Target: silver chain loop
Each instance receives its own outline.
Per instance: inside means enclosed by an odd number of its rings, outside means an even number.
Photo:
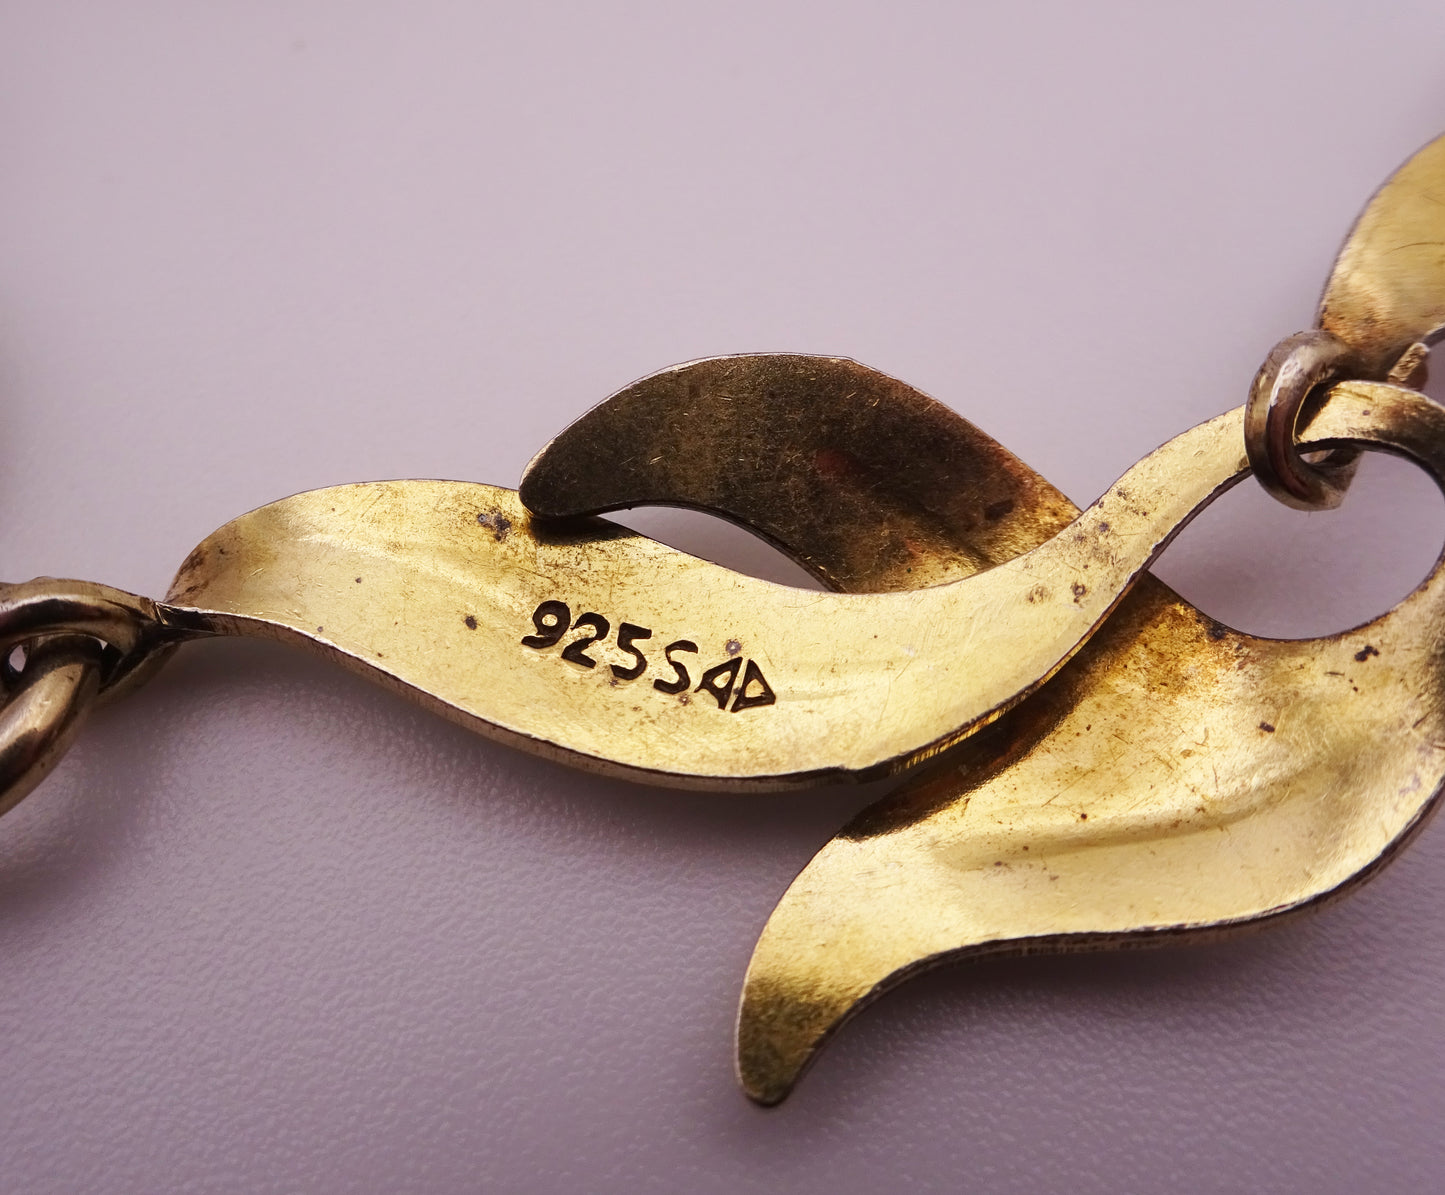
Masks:
[[[1272,349],[1254,379],[1244,415],[1245,445],[1256,478],[1273,497],[1294,508],[1310,511],[1338,507],[1357,467],[1359,456],[1357,449],[1335,449],[1316,461],[1307,461],[1296,446],[1295,431],[1300,411],[1312,391],[1355,375],[1356,354],[1346,343],[1331,333],[1317,328],[1285,338]]]
[[[1343,448],[1324,453],[1314,460],[1299,451],[1294,435],[1301,410],[1312,393],[1321,392],[1333,383],[1348,380],[1372,380],[1358,352],[1334,333],[1315,328],[1286,337],[1272,349],[1254,379],[1245,410],[1245,448],[1256,478],[1277,500],[1296,509],[1317,510],[1337,508],[1353,478],[1359,459],[1359,450]],[[1387,382],[1418,389],[1425,382],[1428,347],[1423,343],[1411,344],[1388,371]]]

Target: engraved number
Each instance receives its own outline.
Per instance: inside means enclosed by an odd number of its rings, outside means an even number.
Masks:
[[[573,629],[590,628],[594,633],[577,639],[566,646],[561,653],[562,658],[590,669],[596,666],[597,661],[586,654],[586,649],[608,635],[610,628],[609,620],[594,612],[586,612],[579,616],[573,625]]]
[[[570,629],[584,632],[562,648],[561,657],[590,671],[600,662],[588,654],[588,649],[608,638],[612,628],[607,618],[593,611],[583,612],[573,623],[569,605],[559,600],[548,600],[539,604],[531,617],[537,633],[521,637],[522,645],[540,650],[556,646]],[[703,671],[694,691],[712,696],[719,710],[735,712],[776,704],[777,698],[757,663],[738,654],[740,644],[734,640],[727,645],[731,657]],[[648,658],[636,644],[653,638],[653,629],[624,621],[618,625],[616,641],[618,649],[633,659],[629,665],[609,664],[614,686],[618,680],[632,681],[640,678],[648,671]],[[673,674],[672,679],[654,678],[653,689],[677,697],[686,705],[688,691],[694,687],[692,674],[676,653],[699,653],[697,643],[683,639],[668,643],[662,653]]]
[[[653,633],[650,629],[623,621],[618,628],[617,644],[620,649],[632,655],[636,663],[627,667],[621,667],[615,664],[610,666],[614,677],[626,680],[634,680],[641,676],[647,666],[647,660],[643,653],[633,646],[634,641],[650,639]]]
[[[524,636],[521,641],[526,646],[538,649],[544,649],[555,645],[567,630],[571,621],[571,613],[569,607],[561,601],[549,600],[541,603],[534,612],[532,619],[537,629],[537,634]]]

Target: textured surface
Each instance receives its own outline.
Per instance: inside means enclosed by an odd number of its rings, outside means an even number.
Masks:
[[[847,353],[954,404],[1076,500],[1091,500],[1133,461],[1182,428],[1236,404],[1272,341],[1308,322],[1337,244],[1371,188],[1445,124],[1439,5],[1219,5],[1199,17],[1134,5],[963,18],[950,5],[888,13],[799,5],[555,10],[545,19],[468,5],[231,7],[0,2],[0,552],[4,576],[79,575],[157,594],[193,544],[240,511],[302,488],[389,476],[445,476],[513,485],[530,454],[567,421],[633,377],[698,354],[770,348]],[[730,1075],[732,1017],[745,959],[774,899],[866,793],[716,800],[592,779],[491,746],[338,672],[269,644],[188,648],[146,692],[97,716],[53,778],[0,825],[0,1189],[45,1191],[872,1190],[885,1184],[1002,1190],[1353,1190],[1421,1186],[1445,1169],[1445,832],[1438,823],[1362,893],[1313,919],[1233,944],[1128,956],[996,963],[922,978],[850,1024],[786,1107],[750,1108]],[[1326,633],[1376,613],[1420,578],[1441,541],[1441,501],[1409,465],[1368,460],[1343,511],[1297,516],[1242,486],[1168,551],[1158,572],[1209,613],[1257,632]],[[667,514],[637,519],[740,562],[767,557]],[[1327,80],[1363,68],[1370,86],[1340,89]]]

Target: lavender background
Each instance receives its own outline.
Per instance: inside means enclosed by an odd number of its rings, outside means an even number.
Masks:
[[[192,544],[238,512],[300,489],[389,476],[456,477],[512,484],[535,449],[576,414],[638,375],[696,355],[774,349],[848,354],[949,401],[1082,502],[1179,429],[1237,403],[1272,341],[1305,325],[1338,242],[1372,187],[1445,125],[1445,14],[1437,2],[1373,4],[218,4],[0,1],[0,572],[81,576],[157,594]],[[732,1017],[750,947],[779,892],[848,814],[878,790],[745,799],[647,790],[549,766],[472,737],[326,666],[262,644],[190,647],[147,691],[99,715],[53,779],[0,825],[0,1189],[8,1191],[1176,1191],[1420,1189],[1445,1169],[1445,830],[1437,825],[1363,892],[1311,920],[1225,945],[952,968],[909,984],[847,1028],[784,1107],[762,1112],[741,1098],[731,1076]],[[1212,614],[1259,633],[1325,633],[1378,613],[1426,573],[1445,533],[1440,495],[1408,465],[1372,458],[1341,513],[1294,515],[1243,485],[1180,538],[1158,571]],[[770,551],[693,516],[638,514],[636,524],[736,566],[795,577]]]

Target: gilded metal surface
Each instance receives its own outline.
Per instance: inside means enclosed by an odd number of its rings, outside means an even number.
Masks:
[[[110,662],[107,684],[120,683],[127,674],[137,669],[175,637],[162,623],[153,600],[98,583],[41,577],[25,583],[0,585],[0,654],[7,655],[13,648],[48,634],[61,633],[83,635],[102,641],[109,648]]]
[[[0,815],[14,807],[45,778],[69,746],[101,689],[103,648],[98,640],[87,636],[51,636],[33,643],[28,652],[24,670],[10,685],[5,704],[0,710]]]
[[[885,774],[917,763],[982,725],[1042,683],[1077,649],[1155,554],[1195,510],[1238,477],[1245,465],[1237,410],[1184,433],[1140,462],[1075,522],[1037,548],[978,575],[934,588],[870,595],[822,594],[749,578],[601,522],[558,529],[530,520],[513,492],[475,484],[415,481],[337,487],[295,496],[242,516],[207,539],[185,563],[167,599],[166,622],[191,631],[250,634],[293,640],[396,685],[483,733],[575,764],[670,784],[764,788]]]
[[[748,970],[739,1017],[738,1066],[745,1091],[763,1104],[782,1100],[828,1035],[861,1006],[926,965],[989,953],[1085,949],[1188,932],[1217,932],[1295,911],[1341,892],[1380,866],[1431,810],[1445,779],[1445,708],[1441,670],[1445,641],[1445,577],[1438,566],[1428,581],[1394,610],[1366,626],[1326,639],[1298,642],[1263,640],[1214,624],[1151,577],[1145,577],[1086,648],[1033,698],[856,819],[812,861],[785,894],[763,932]],[[1365,383],[1340,387],[1310,433],[1395,442],[1442,477],[1445,413],[1415,395]]]
[[[1366,205],[1340,252],[1321,301],[1319,326],[1334,334],[1360,354],[1364,377],[1382,377],[1416,342],[1433,343],[1445,328],[1445,238],[1441,235],[1442,209],[1445,205],[1445,140],[1444,136],[1428,144],[1395,172]]]
[[[1438,573],[1400,607],[1366,627],[1318,642],[1271,642],[1226,629],[1146,575],[1072,662],[1037,693],[865,812],[820,853],[790,888],[762,934],[748,974],[739,1018],[739,1073],[748,1095],[767,1104],[783,1098],[829,1034],[869,1000],[925,966],[973,955],[1028,950],[1089,948],[1186,932],[1219,932],[1307,906],[1363,878],[1400,844],[1432,804],[1445,773],[1439,658],[1445,637],[1445,582]],[[656,429],[638,444],[650,459],[681,450],[691,430],[666,409],[683,392],[705,412],[708,385],[724,386],[734,421],[763,428],[780,421],[777,395],[740,385],[731,361],[721,370],[688,365],[669,392],[641,383],[611,400],[628,418],[585,417],[592,450],[606,460],[617,446],[599,438],[608,426]],[[1395,440],[1440,472],[1445,413],[1414,394],[1360,385],[1339,389],[1313,433]],[[818,408],[790,419],[837,435],[831,449],[855,456],[881,511],[900,526],[923,517],[904,479],[910,458],[895,449],[915,442],[901,426],[892,439],[848,434],[848,423],[829,423],[838,400],[821,373],[816,391],[796,390],[786,401]],[[947,460],[965,443],[980,474],[935,480],[944,488],[970,485],[976,507],[988,505],[991,483],[1012,489],[1022,465],[998,449],[1008,468],[991,470],[987,438],[942,406],[914,400],[919,429]],[[812,533],[814,514],[752,493],[749,510],[763,512],[769,538],[800,556]],[[968,575],[979,522],[968,512],[933,524],[945,574]],[[747,441],[754,460],[737,463],[761,480],[815,467],[790,445],[758,434]],[[713,510],[718,493],[683,476],[629,484],[654,499]],[[1037,512],[1025,501],[1011,511],[1020,537],[1046,540],[1058,515],[1052,501]],[[604,484],[581,490],[577,511],[615,502]],[[876,578],[855,569],[847,581],[858,590],[894,582],[886,566]],[[579,456],[589,449],[568,430],[555,442]],[[839,576],[813,548],[811,566],[823,577]],[[551,474],[551,449],[534,463],[532,477]],[[853,529],[866,536],[872,527],[865,501]],[[565,484],[557,483],[553,505],[565,509]]]
[[[1411,387],[1424,385],[1428,347],[1445,329],[1445,240],[1440,236],[1445,205],[1445,137],[1424,147],[1392,175],[1370,200],[1341,248],[1321,300],[1316,329],[1284,339],[1269,354],[1256,377],[1246,407],[1246,446],[1257,480],[1278,500],[1297,509],[1327,509],[1338,505],[1353,476],[1357,453],[1342,449],[1319,461],[1306,461],[1294,443],[1298,413],[1312,388],[1344,380],[1386,380]]]
[[[1220,627],[1142,572],[1187,519],[1248,468],[1238,410],[1190,430],[1144,459],[1084,513],[996,444],[905,385],[839,359],[765,356],[701,361],[653,375],[596,409],[546,449],[525,478],[522,496],[494,487],[442,481],[386,482],[313,491],[253,511],[211,535],[185,562],[164,604],[81,582],[0,587],[0,651],[22,643],[31,653],[0,714],[0,813],[44,775],[97,695],[140,681],[184,637],[246,633],[301,643],[503,741],[589,767],[661,783],[762,789],[884,774],[927,762],[925,772],[850,824],[797,878],[767,924],[748,972],[738,1026],[739,1071],[749,1096],[768,1104],[784,1097],[823,1041],[853,1011],[919,967],[974,953],[1095,947],[1137,937],[1220,931],[1296,911],[1338,893],[1385,861],[1430,810],[1445,780],[1445,707],[1438,678],[1445,645],[1445,579],[1440,568],[1391,613],[1350,633],[1300,644],[1261,640]],[[1361,382],[1336,384],[1294,444],[1294,417],[1313,390],[1345,371],[1414,381],[1445,324],[1445,244],[1436,236],[1445,187],[1445,138],[1417,154],[1375,196],[1344,245],[1321,304],[1321,330],[1267,362],[1249,406],[1250,456],[1285,499],[1307,507],[1333,503],[1349,472],[1312,470],[1298,454],[1370,443],[1417,458],[1445,488],[1445,411],[1409,389]],[[761,531],[842,593],[814,594],[738,575],[601,521],[556,518],[655,501],[704,506]]]
[[[0,590],[0,814],[45,776],[96,699],[139,685],[185,637],[251,634],[300,643],[505,742],[594,769],[677,786],[768,789],[925,768],[846,827],[798,876],[767,923],[749,967],[739,1014],[738,1069],[746,1093],[763,1104],[782,1100],[823,1043],[850,1014],[919,968],[972,955],[1105,945],[1227,930],[1296,912],[1340,893],[1382,865],[1431,811],[1445,782],[1445,570],[1441,563],[1411,596],[1373,623],[1327,639],[1282,643],[1236,633],[1195,610],[1142,571],[1195,512],[1254,465],[1268,488],[1293,506],[1332,506],[1348,482],[1356,446],[1368,443],[1418,459],[1445,489],[1445,409],[1400,386],[1337,380],[1340,376],[1422,381],[1427,346],[1445,333],[1445,137],[1408,161],[1371,200],[1341,251],[1321,303],[1320,328],[1279,345],[1257,377],[1249,405],[1188,431],[1146,458],[1083,513],[993,441],[910,387],[842,359],[772,355],[713,359],[661,371],[608,400],[546,447],[520,492],[459,482],[396,481],[312,491],[255,510],[209,536],[184,563],[164,604],[93,584],[43,580]],[[742,576],[583,514],[652,502],[700,506],[749,526],[781,546],[840,593],[815,594]],[[22,671],[2,662],[15,645],[28,649]]]
[[[127,694],[148,679],[168,657],[181,636],[161,624],[154,601],[110,587],[89,582],[40,578],[20,584],[0,585],[0,733],[0,815],[9,810],[36,787],[63,754],[94,702]],[[17,647],[25,650],[23,669],[13,668],[11,656]]]
[[[1060,492],[991,438],[912,386],[847,359],[789,354],[716,357],[675,366],[637,381],[572,423],[532,461],[518,489],[523,505],[540,518],[568,517],[648,504],[688,505],[728,517],[776,543],[829,586],[849,593],[914,589],[967,576],[1031,550],[1065,527],[1079,512]]]

